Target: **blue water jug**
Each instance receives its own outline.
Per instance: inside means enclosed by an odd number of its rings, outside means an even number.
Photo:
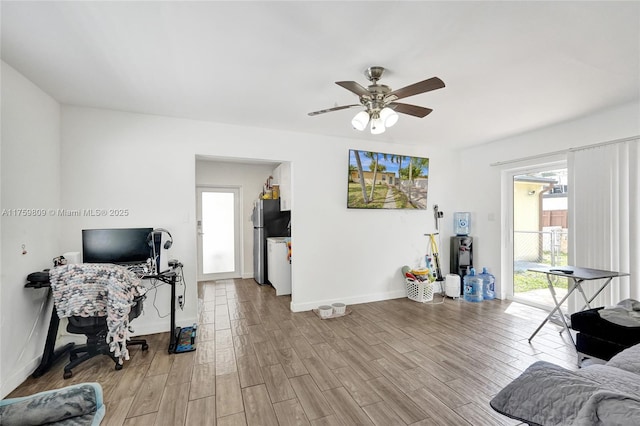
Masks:
[[[483,283],[482,279],[477,276],[474,268],[471,268],[469,274],[465,275],[463,279],[464,287],[464,299],[469,302],[483,302]]]
[[[454,233],[459,236],[465,236],[469,235],[470,231],[470,227],[471,213],[469,212],[454,212]]]
[[[482,279],[483,284],[483,288],[482,292],[484,300],[493,300],[495,297],[495,276],[489,273],[486,267],[483,267],[482,273],[477,276]]]

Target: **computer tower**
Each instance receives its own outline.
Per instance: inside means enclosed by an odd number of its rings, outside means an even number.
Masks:
[[[469,269],[473,267],[473,238],[469,236],[452,236],[450,246],[451,250],[450,257],[450,273],[460,275],[462,283],[469,267]],[[461,295],[463,294],[464,285],[460,285]]]

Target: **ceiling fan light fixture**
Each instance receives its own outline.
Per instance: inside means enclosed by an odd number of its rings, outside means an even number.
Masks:
[[[399,117],[397,113],[392,109],[388,107],[384,107],[380,112],[380,118],[384,124],[385,128],[391,127],[395,124],[397,123]]]
[[[384,133],[386,129],[384,124],[381,118],[377,117],[379,118],[373,118],[371,121],[371,134],[380,134]]]
[[[357,113],[351,122],[354,129],[356,129],[360,131],[362,131],[366,128],[370,118],[368,113],[366,112],[368,111],[362,111],[358,113]]]
[[[365,75],[372,84],[366,87],[354,81],[335,81],[336,84],[358,96],[359,103],[354,104],[337,106],[307,113],[310,117],[330,112],[351,108],[365,107],[364,111],[359,112],[351,121],[353,128],[362,131],[370,124],[371,134],[383,134],[387,128],[395,125],[399,118],[399,113],[422,118],[434,111],[429,108],[397,102],[399,100],[446,87],[444,83],[439,77],[434,77],[394,90],[386,85],[378,83],[385,70],[381,65],[367,68]]]

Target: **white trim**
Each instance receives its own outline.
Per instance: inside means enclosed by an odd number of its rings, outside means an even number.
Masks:
[[[596,147],[619,143],[624,142],[640,139],[640,135],[634,136],[607,141],[591,144],[579,147],[565,149],[548,153],[540,154],[508,160],[491,163],[490,166],[499,166],[521,162],[539,159],[556,156],[565,155],[570,152],[579,151]]]
[[[241,185],[196,185],[196,217],[197,259],[197,281],[211,281],[221,279],[227,279],[240,278],[244,269],[243,226],[242,228],[243,206],[243,189]],[[230,193],[234,194],[234,209],[236,213],[234,218],[235,260],[234,271],[225,273],[209,274],[203,274],[202,257],[202,241],[197,223],[202,220],[202,215],[201,196],[202,192],[213,192]]]
[[[387,292],[375,293],[344,299],[325,299],[313,302],[299,303],[291,302],[290,307],[292,312],[297,312],[308,311],[316,308],[321,305],[330,305],[337,302],[344,303],[347,305],[373,302],[407,297],[406,289]]]
[[[170,329],[170,319],[168,315],[166,318],[162,318],[162,321],[156,321],[156,322],[137,325],[135,319],[132,321],[131,326],[134,331],[131,335],[131,337],[142,336],[148,336],[152,334],[163,333],[167,333]],[[176,327],[188,327],[199,322],[197,316],[182,318],[176,321]],[[167,335],[166,344],[166,348],[164,345],[165,341],[161,340],[162,343],[158,349],[168,349],[169,343],[169,335]],[[148,305],[144,309],[153,309],[153,305],[149,304],[149,300],[145,300]]]
[[[568,168],[568,162],[565,154],[561,159],[556,153],[535,157],[539,159],[546,158],[546,161],[537,162],[534,164],[529,163],[503,170],[501,173],[501,203],[502,207],[501,212],[502,217],[501,242],[502,246],[501,255],[501,273],[502,281],[498,298],[512,300],[542,309],[542,305],[531,303],[514,295],[513,268],[513,235],[514,231],[513,226],[514,221],[513,216],[514,205],[513,193],[514,191],[513,180],[516,175],[559,168]],[[529,162],[535,158],[529,158]]]

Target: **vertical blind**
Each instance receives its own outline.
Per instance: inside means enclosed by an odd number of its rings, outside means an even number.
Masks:
[[[571,245],[569,263],[579,266],[630,273],[630,277],[615,278],[612,282],[592,303],[592,307],[613,305],[626,298],[640,299],[640,224],[640,177],[638,169],[640,161],[640,139],[635,139],[570,151],[568,155],[569,183],[570,187],[569,200],[569,240]],[[569,301],[569,308],[572,312],[582,307],[584,300],[575,292],[573,299]],[[583,284],[587,294],[593,294],[601,282]]]

